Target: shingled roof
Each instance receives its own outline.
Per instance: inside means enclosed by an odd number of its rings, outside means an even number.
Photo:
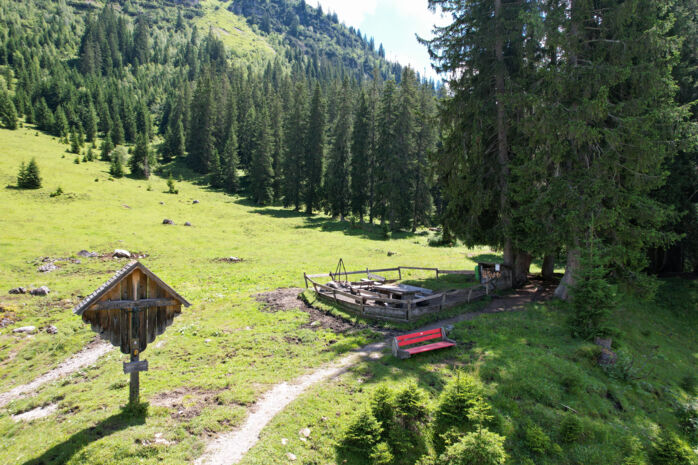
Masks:
[[[81,301],[73,310],[74,314],[78,315],[82,315],[84,311],[97,302],[102,297],[111,290],[127,276],[137,268],[139,269],[151,279],[153,279],[159,286],[163,288],[184,306],[188,308],[191,304],[140,262],[134,260],[130,262],[91,294]]]

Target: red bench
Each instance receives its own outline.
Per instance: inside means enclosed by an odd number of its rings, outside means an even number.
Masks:
[[[392,349],[393,355],[401,359],[406,359],[414,354],[455,346],[457,341],[447,338],[443,327],[430,330],[407,334],[400,336],[394,337],[392,343]],[[436,339],[440,341],[403,349],[406,346],[411,346],[425,341]]]

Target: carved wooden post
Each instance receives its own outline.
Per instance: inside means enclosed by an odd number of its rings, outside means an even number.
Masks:
[[[134,306],[131,311],[131,348],[130,359],[131,363],[139,361],[139,353],[140,349],[139,344],[139,311],[138,307]],[[138,404],[139,400],[139,371],[137,370],[130,373],[129,403],[134,406]],[[132,276],[133,297],[134,302],[138,300],[138,273],[133,273]]]

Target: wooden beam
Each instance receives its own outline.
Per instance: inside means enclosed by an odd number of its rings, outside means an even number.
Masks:
[[[131,300],[119,300],[98,302],[89,309],[97,311],[103,310],[127,308],[141,308],[146,307],[169,306],[178,304],[179,302],[173,299],[159,298],[153,299]]]

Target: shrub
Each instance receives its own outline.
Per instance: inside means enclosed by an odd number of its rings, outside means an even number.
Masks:
[[[690,374],[683,377],[679,385],[687,393],[691,395],[698,395],[698,379],[694,374]]]
[[[64,193],[63,189],[59,186],[55,191],[50,194],[50,197],[57,197],[63,194]]]
[[[23,161],[20,167],[17,178],[17,186],[24,189],[37,189],[41,187],[41,179],[38,165],[37,164],[35,158],[32,158],[29,163],[25,165]]]
[[[418,424],[426,422],[428,413],[425,401],[426,396],[424,392],[418,388],[415,383],[409,383],[403,390],[399,391],[395,397],[394,407],[395,416],[402,427],[409,430],[416,431]]]
[[[690,447],[690,446],[673,433],[664,432],[652,445],[652,449],[650,453],[650,460],[652,465],[696,465],[696,455]]]
[[[74,164],[80,164],[80,159],[79,155],[75,157],[73,161]]]
[[[394,401],[394,394],[387,386],[382,385],[377,388],[372,397],[370,402],[371,406],[371,410],[373,415],[377,421],[384,425],[388,423],[392,422],[394,406],[393,399]]]
[[[531,451],[537,454],[542,455],[546,454],[552,448],[552,444],[548,435],[537,425],[533,423],[529,423],[523,427],[523,440],[527,448]]]
[[[460,373],[445,388],[440,397],[434,416],[434,446],[438,452],[442,451],[446,444],[445,434],[451,430],[462,433],[473,430],[477,426],[481,426],[487,423],[491,418],[489,405],[485,401],[482,387],[476,379],[469,375]]]
[[[175,182],[170,173],[170,175],[167,180],[168,192],[168,193],[173,194],[178,194],[178,191],[175,187]]]
[[[373,452],[375,447],[381,440],[382,427],[373,415],[368,411],[363,411],[350,423],[341,440],[341,446],[346,449],[368,459]]]
[[[564,443],[574,443],[579,441],[583,435],[582,423],[576,415],[570,414],[566,414],[560,425],[560,441]]]
[[[686,435],[694,441],[698,440],[698,400],[696,401],[678,405],[677,416],[680,426]]]
[[[448,447],[444,453],[440,456],[440,462],[452,465],[503,465],[507,459],[507,455],[504,449],[504,442],[505,438],[486,429],[480,431],[466,434],[460,441]]]
[[[370,455],[371,463],[374,465],[389,465],[393,463],[394,458],[389,445],[385,442],[381,442],[375,445]]]
[[[123,147],[118,147],[112,152],[111,156],[111,160],[109,172],[112,176],[116,178],[120,178],[124,176],[124,161],[126,157],[125,151]]]

